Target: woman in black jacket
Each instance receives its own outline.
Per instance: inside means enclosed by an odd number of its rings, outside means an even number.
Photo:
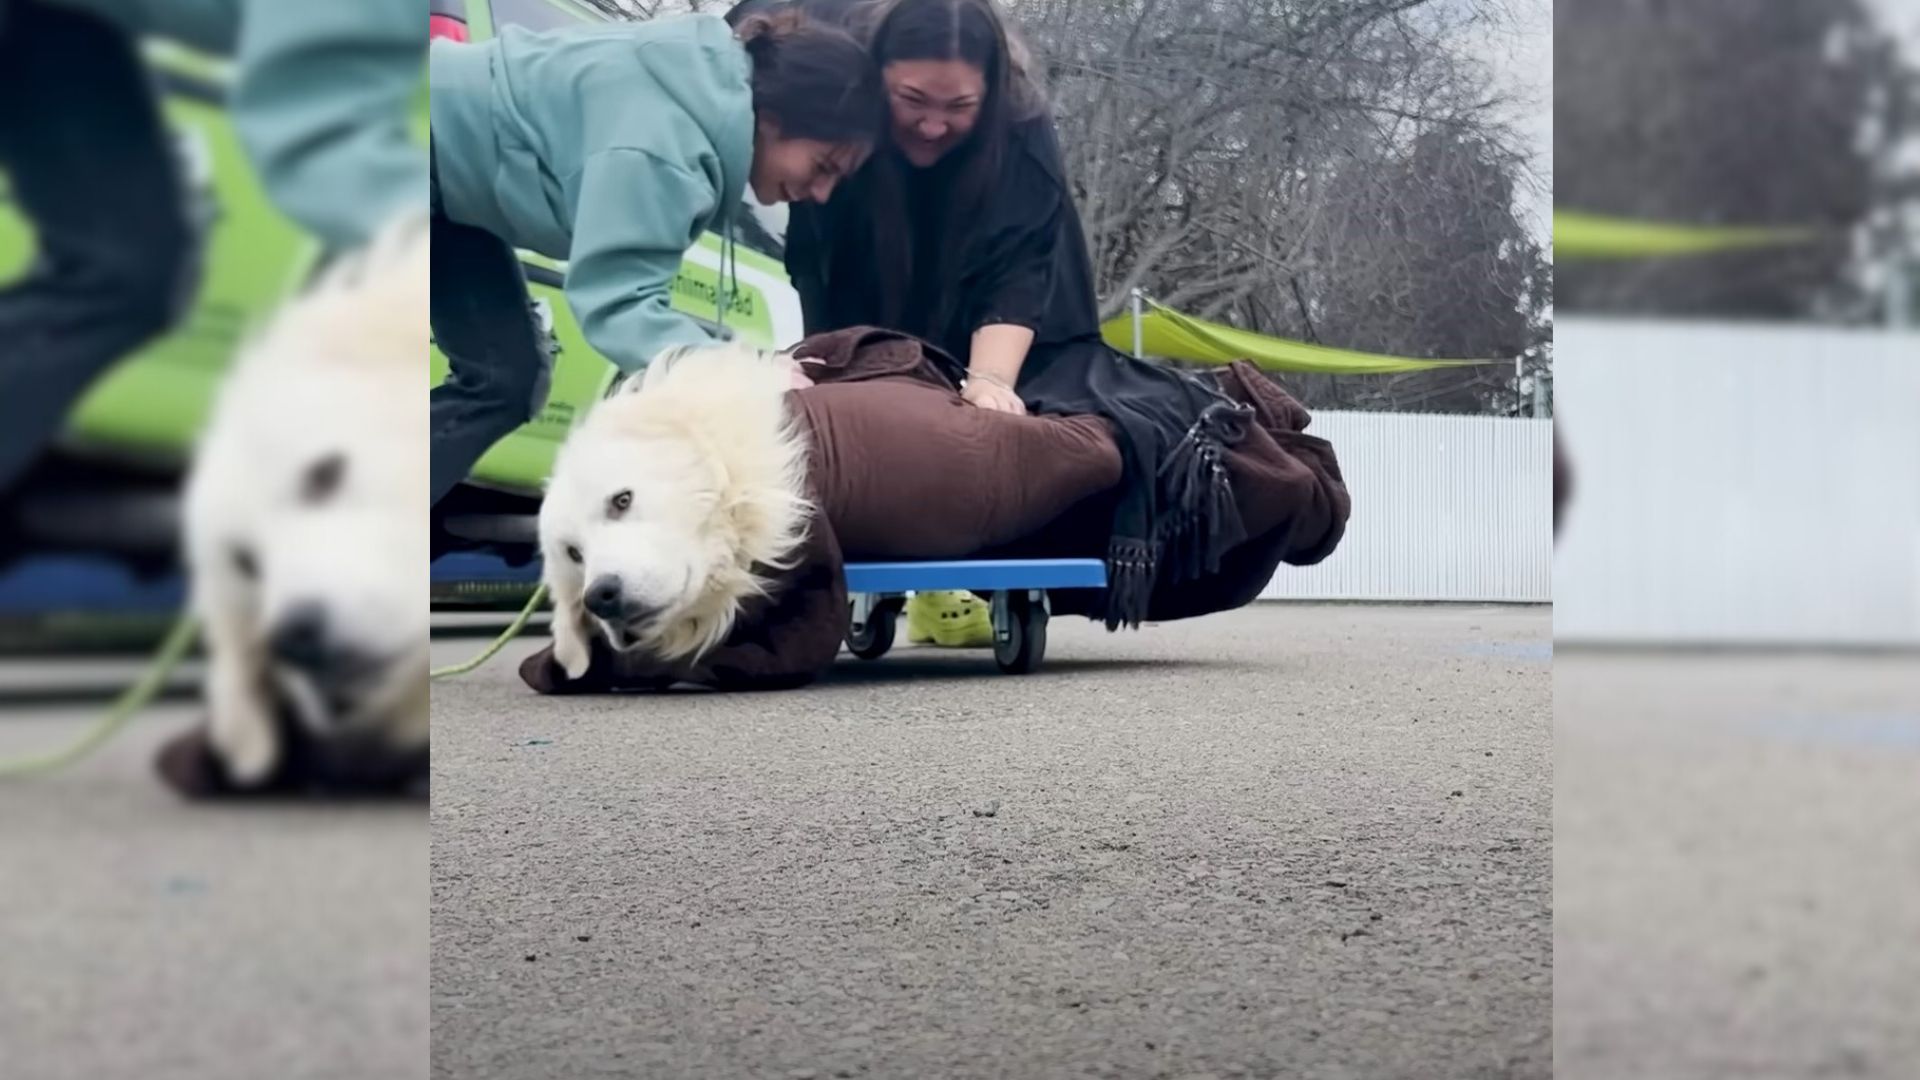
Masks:
[[[1027,411],[1015,388],[1054,353],[1101,342],[1091,265],[1049,115],[990,0],[786,0],[863,32],[885,76],[892,117],[891,142],[826,205],[791,209],[785,258],[810,333],[868,324],[906,332],[935,344],[963,365],[964,396],[975,405],[1012,412]],[[747,0],[728,19],[773,6],[765,0]]]
[[[890,139],[824,206],[794,206],[789,220],[785,258],[809,335],[855,326],[874,326],[910,333],[945,351],[964,398],[976,406],[1013,413],[1098,414],[1114,424],[1127,472],[1108,557],[1108,626],[1138,623],[1154,589],[1212,569],[1224,551],[1243,537],[1219,455],[1244,430],[1248,412],[1199,379],[1117,354],[1102,342],[1090,256],[1044,99],[991,0],[747,0],[727,15],[730,22],[786,2],[855,29],[882,70],[891,110]]]

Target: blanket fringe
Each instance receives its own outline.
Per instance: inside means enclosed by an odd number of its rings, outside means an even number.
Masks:
[[[1160,564],[1160,552],[1157,546],[1144,541],[1116,537],[1111,541],[1106,559],[1108,579],[1106,597],[1105,625],[1110,632],[1122,628],[1135,629],[1145,620]]]
[[[1244,437],[1252,410],[1228,401],[1210,406],[1163,462],[1157,479],[1163,508],[1155,535],[1164,556],[1163,570],[1175,583],[1194,579],[1217,571],[1225,554],[1247,538],[1245,524],[1233,495],[1225,464],[1226,450]]]
[[[1247,539],[1245,524],[1232,491],[1225,463],[1226,449],[1243,438],[1253,415],[1251,408],[1227,400],[1209,406],[1162,462],[1156,478],[1156,495],[1160,506],[1151,541],[1115,537],[1108,551],[1107,629],[1137,628],[1146,618],[1154,588],[1163,576],[1176,585],[1217,571],[1226,553]]]

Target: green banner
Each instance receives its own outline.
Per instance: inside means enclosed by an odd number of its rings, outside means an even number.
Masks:
[[[1346,350],[1264,335],[1188,316],[1147,300],[1141,320],[1141,351],[1150,356],[1195,363],[1224,365],[1245,358],[1264,370],[1352,375],[1401,373],[1442,368],[1513,362],[1499,359],[1466,360],[1410,358]],[[1103,324],[1102,338],[1112,347],[1131,354],[1134,342],[1133,316],[1128,313]]]
[[[1740,250],[1798,245],[1818,239],[1822,231],[1811,227],[1716,226],[1672,224],[1611,217],[1575,211],[1556,210],[1554,216],[1554,245],[1556,256],[1587,260],[1656,258],[1711,254]]]

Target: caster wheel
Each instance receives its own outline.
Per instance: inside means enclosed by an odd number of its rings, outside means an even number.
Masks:
[[[863,660],[876,660],[887,654],[895,642],[897,623],[900,607],[893,603],[881,603],[872,609],[863,626],[850,625],[846,640],[849,651],[856,657]]]
[[[995,659],[1002,672],[1009,674],[1028,674],[1038,669],[1044,657],[1049,616],[1044,602],[1037,600],[1031,592],[1023,591],[995,594]]]

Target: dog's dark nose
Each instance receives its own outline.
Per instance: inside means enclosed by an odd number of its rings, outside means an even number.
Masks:
[[[616,621],[622,618],[624,606],[621,581],[617,576],[607,575],[596,579],[589,585],[583,601],[585,608],[594,615],[610,621]]]
[[[292,608],[276,623],[269,640],[269,648],[275,658],[292,666],[308,670],[316,670],[326,665],[329,657],[328,622],[325,610],[318,603],[303,603]]]

